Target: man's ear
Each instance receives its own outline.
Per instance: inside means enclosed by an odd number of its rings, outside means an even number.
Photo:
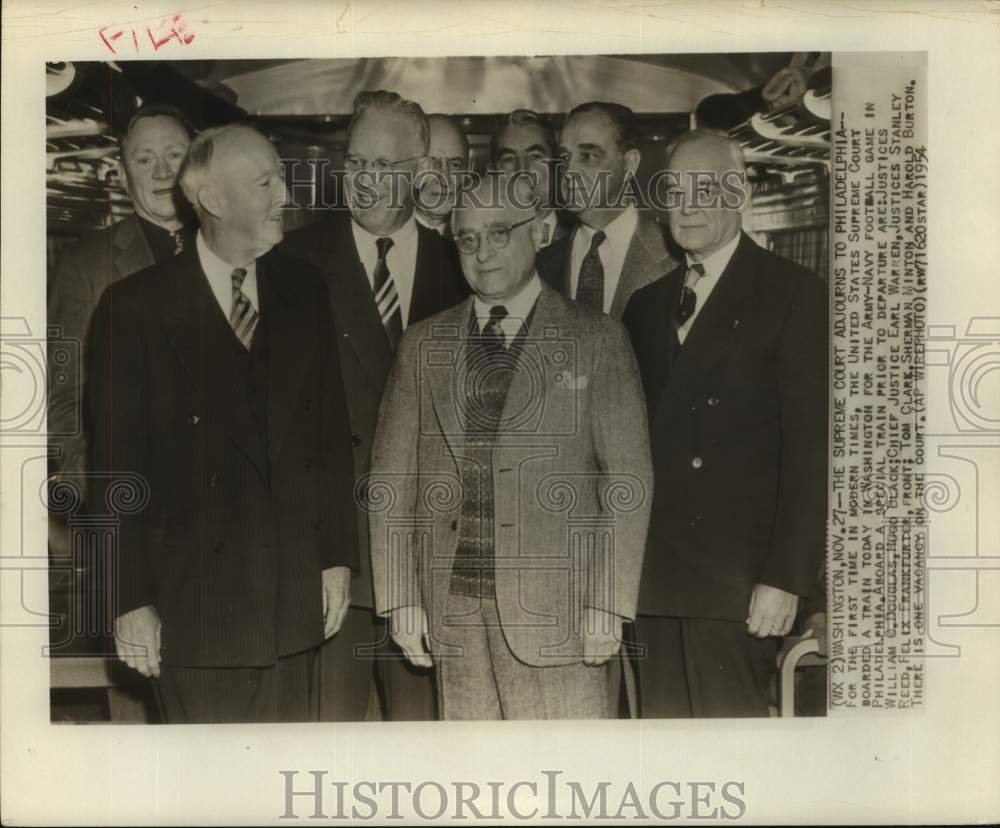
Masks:
[[[636,176],[641,160],[641,152],[637,149],[630,149],[625,152],[624,156],[626,164],[626,171],[628,175]]]
[[[217,218],[220,217],[222,206],[222,200],[220,195],[216,189],[210,185],[206,184],[199,187],[196,193],[196,199],[201,208],[207,213]]]

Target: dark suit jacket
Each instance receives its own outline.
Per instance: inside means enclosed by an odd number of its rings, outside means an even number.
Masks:
[[[142,476],[149,494],[132,477],[104,497],[121,514],[117,537],[117,615],[150,604],[161,616],[164,661],[180,665],[218,667],[272,665],[277,657],[317,645],[323,640],[321,570],[342,564],[357,569],[350,432],[334,334],[320,274],[274,249],[257,261],[266,362],[266,398],[255,416],[236,338],[212,293],[193,249],[113,285],[103,296],[92,323],[87,396],[93,417],[92,464],[96,472]],[[141,507],[127,503],[130,488],[149,500]]]
[[[668,273],[677,263],[667,251],[663,230],[653,215],[640,209],[638,224],[625,258],[610,313],[614,318],[621,318],[629,300],[634,292]],[[574,298],[570,295],[573,242],[576,232],[575,227],[538,252],[537,268],[540,275],[550,286],[569,298]]]
[[[110,227],[87,236],[63,251],[48,287],[48,325],[55,335],[48,353],[49,398],[48,405],[48,426],[51,445],[60,451],[55,464],[60,473],[76,475],[74,482],[82,487],[87,455],[86,434],[82,427],[83,388],[86,378],[83,356],[92,317],[102,294],[109,285],[154,264],[154,258],[137,218],[134,214]],[[70,342],[69,350],[59,347],[56,337]]]
[[[670,321],[684,280],[684,266],[634,295],[624,316],[639,363],[648,405],[655,472],[654,505],[638,611],[643,614],[745,620],[754,583],[759,582],[807,596],[815,585],[824,550],[827,506],[828,294],[825,282],[801,266],[769,253],[743,235],[727,268],[695,320],[681,350],[670,360],[675,335]]]
[[[338,332],[341,362],[351,421],[355,471],[359,481],[368,473],[380,403],[393,359],[393,352],[381,321],[370,285],[356,248],[348,211],[336,211],[331,218],[290,233],[285,242],[287,252],[316,265],[325,275],[335,326]],[[415,277],[407,325],[412,325],[465,299],[469,294],[453,243],[436,232],[418,223],[418,246]],[[359,577],[352,587],[352,603],[358,607],[373,607],[367,516],[360,507],[357,513],[361,568]]]

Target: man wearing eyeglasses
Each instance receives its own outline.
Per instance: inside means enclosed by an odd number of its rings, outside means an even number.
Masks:
[[[450,219],[463,173],[469,172],[469,144],[464,130],[448,115],[435,114],[428,116],[430,132],[430,146],[427,168],[418,176],[419,186],[415,191],[415,214],[417,222],[447,238],[451,235]]]
[[[582,104],[573,109],[566,118],[559,136],[560,183],[567,207],[580,221],[572,235],[550,246],[539,259],[539,271],[543,278],[566,296],[620,319],[631,294],[669,272],[676,264],[667,251],[662,229],[653,216],[632,202],[630,192],[641,158],[636,120],[633,111],[622,104],[595,101]]]
[[[620,322],[566,299],[540,281],[535,265],[541,229],[532,193],[501,177],[489,177],[460,200],[453,217],[454,236],[473,297],[411,328],[404,335],[383,401],[373,455],[369,505],[377,613],[388,617],[394,639],[413,664],[435,667],[442,715],[446,719],[610,718],[616,715],[621,673],[618,657],[623,621],[633,618],[651,498],[651,465],[637,365]]]
[[[340,353],[353,433],[354,464],[361,491],[368,468],[379,406],[396,347],[403,332],[411,325],[463,300],[468,294],[453,245],[439,234],[417,224],[414,216],[413,179],[427,164],[431,131],[421,106],[387,90],[359,92],[348,129],[344,182],[348,209],[333,210],[326,219],[288,235],[287,249],[318,266],[325,273],[334,319],[340,338]],[[367,515],[358,508],[361,572],[352,586],[351,608],[338,635],[321,649],[320,717],[327,721],[354,721],[383,715],[394,720],[425,720],[434,718],[434,693],[429,674],[411,668],[388,641],[384,625],[374,614],[368,547]]]

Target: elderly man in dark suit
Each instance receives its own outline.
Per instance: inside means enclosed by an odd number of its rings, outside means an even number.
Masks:
[[[321,274],[274,249],[283,237],[281,208],[286,196],[278,155],[266,138],[248,126],[234,125],[206,131],[194,139],[179,178],[202,223],[195,244],[180,255],[113,285],[103,295],[91,329],[88,394],[94,425],[92,448],[94,469],[117,486],[132,485],[139,508],[122,518],[117,536],[116,639],[120,657],[143,674],[155,676],[168,722],[293,721],[313,719],[312,662],[315,648],[338,629],[348,605],[350,572],[357,567],[350,429],[335,337]]]
[[[779,638],[790,630],[799,600],[814,588],[823,555],[827,508],[828,298],[825,282],[806,269],[765,251],[740,230],[749,197],[741,148],[726,137],[697,131],[683,135],[668,151],[667,172],[671,178],[669,224],[674,239],[686,252],[686,263],[634,295],[623,316],[639,361],[650,417],[656,487],[635,635],[646,652],[639,662],[642,716],[768,716],[768,684],[774,672]]]
[[[429,149],[429,125],[420,106],[389,91],[359,92],[348,131],[345,184],[349,210],[332,211],[330,217],[288,235],[289,250],[316,265],[324,273],[339,341],[353,434],[355,468],[360,479],[368,470],[379,405],[399,339],[406,328],[464,299],[468,294],[453,243],[414,220],[413,177],[424,168]],[[430,676],[409,666],[388,639],[384,624],[375,616],[369,563],[367,514],[358,509],[361,574],[353,586],[352,605],[340,634],[324,646],[321,656],[322,685],[321,714],[324,720],[359,720],[370,716],[373,673],[388,718],[400,720],[434,719],[434,694]]]
[[[140,108],[130,121],[121,143],[120,172],[136,212],[110,227],[86,237],[62,251],[48,288],[48,325],[59,337],[77,342],[82,356],[95,308],[104,290],[112,283],[173,256],[193,240],[193,229],[184,227],[178,212],[177,174],[193,134],[179,110],[164,105],[151,105]],[[81,418],[85,372],[82,362],[61,363],[62,352],[54,348],[49,351],[49,397],[48,424],[52,443],[59,452],[55,459],[56,475],[72,479],[73,484],[84,490],[87,444]]]
[[[667,252],[662,229],[652,214],[632,203],[630,189],[641,159],[638,132],[633,111],[617,103],[587,102],[570,111],[559,134],[560,182],[568,210],[580,220],[572,234],[542,250],[538,262],[539,274],[562,294],[619,319],[633,293],[671,270],[676,264]]]
[[[617,659],[623,622],[633,617],[650,503],[651,471],[640,380],[623,326],[606,316],[564,298],[543,284],[534,268],[541,228],[535,207],[525,198],[514,199],[502,178],[488,178],[476,188],[469,206],[458,205],[452,227],[474,297],[409,329],[401,344],[382,405],[369,485],[372,557],[377,611],[389,617],[394,638],[413,663],[436,666],[442,714],[445,719],[604,718],[617,715],[621,670]]]

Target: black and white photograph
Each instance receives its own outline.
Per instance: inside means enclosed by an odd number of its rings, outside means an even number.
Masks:
[[[215,0],[196,2],[8,0],[2,14],[2,243],[0,247],[0,820],[4,825],[467,824],[990,824],[998,822],[1000,562],[1000,300],[995,192],[1000,156],[988,150],[999,117],[990,79],[1000,73],[996,3],[979,0],[830,0],[753,4],[737,0],[503,0]]]
[[[175,723],[738,717],[825,714],[825,661],[811,652],[780,699],[782,662],[804,637],[825,649],[824,562],[827,497],[830,55],[820,53],[251,61],[47,63],[49,426],[55,453],[50,484],[51,599],[67,622],[52,629],[52,721]]]

